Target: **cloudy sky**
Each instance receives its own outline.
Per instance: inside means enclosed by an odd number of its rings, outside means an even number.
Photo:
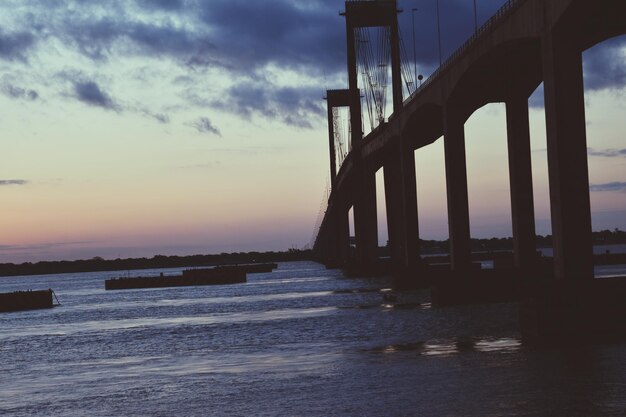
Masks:
[[[0,10],[0,263],[51,259],[104,258],[299,248],[310,242],[328,182],[328,156],[324,90],[346,87],[345,33],[342,1],[242,0],[2,0]],[[625,132],[626,41],[621,37],[592,48],[584,54],[590,172],[594,228],[626,228],[626,152]],[[503,107],[495,103],[477,111],[466,124],[472,234],[476,237],[511,235]],[[442,141],[417,152],[420,222],[423,238],[447,238]],[[436,36],[435,0],[402,0],[401,31],[412,61],[412,19],[414,15],[418,71],[428,77],[439,61]],[[544,122],[540,90],[530,99],[538,233],[549,233]],[[469,0],[440,0],[443,54],[445,59],[474,29],[472,4]],[[504,0],[477,0],[479,25],[501,6]],[[380,241],[386,241],[382,176],[379,171]]]

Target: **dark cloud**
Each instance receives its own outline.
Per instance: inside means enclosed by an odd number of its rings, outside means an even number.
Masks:
[[[102,90],[96,82],[92,81],[76,81],[74,84],[74,90],[78,100],[89,105],[106,108],[104,109],[119,110],[109,95]]]
[[[256,115],[300,127],[311,127],[313,119],[322,114],[321,92],[294,85],[287,87],[264,83],[263,77],[268,67],[295,70],[301,75],[319,79],[320,89],[342,87],[346,77],[345,18],[338,15],[345,5],[341,0],[267,0],[261,1],[237,0],[110,0],[105,7],[82,0],[42,2],[20,21],[26,22],[20,31],[8,33],[0,30],[0,59],[25,60],[40,35],[55,38],[93,60],[113,62],[121,57],[136,56],[171,60],[188,73],[194,84],[206,68],[218,68],[228,72],[237,85],[218,98],[197,100],[197,96],[189,97],[188,105],[215,107],[249,118]],[[436,1],[402,1],[398,5],[405,10],[398,16],[406,60],[413,61],[413,20],[414,16],[418,72],[428,77],[439,64]],[[584,79],[589,89],[600,89],[626,85],[626,71],[620,49],[626,45],[626,39],[616,38],[589,50]],[[444,61],[474,32],[473,2],[465,0],[440,1],[441,47]],[[75,95],[84,103],[110,109],[120,108],[95,81],[74,82]],[[482,25],[504,4],[506,0],[478,1],[478,24]],[[529,102],[532,107],[542,107],[542,97],[535,93]],[[160,114],[148,114],[164,124],[168,116]],[[322,85],[323,74],[334,85]],[[6,94],[20,96],[17,90]]]
[[[289,125],[302,128],[312,128],[317,120],[324,114],[322,93],[319,89],[265,86],[253,84],[242,84],[230,88],[221,100],[216,100],[211,104],[216,108],[234,113],[244,118],[249,119],[256,115],[270,119],[280,121]]]
[[[168,12],[167,18],[160,14],[153,19],[132,19],[135,14],[129,2],[115,2],[103,13],[91,13],[89,8],[69,9],[65,13],[60,5],[48,6],[61,16],[60,21],[40,24],[49,26],[48,31],[70,44],[75,44],[83,54],[95,60],[108,59],[117,44],[129,46],[125,53],[140,53],[157,56],[170,56],[192,66],[218,66],[243,73],[253,73],[270,64],[301,70],[318,75],[345,72],[345,19],[337,13],[344,8],[342,0],[315,0],[304,2],[289,0],[267,0],[256,2],[245,0],[139,0],[135,3],[146,13]],[[410,60],[413,32],[411,16],[415,16],[415,37],[417,44],[419,71],[427,75],[438,63],[436,2],[429,1],[418,4],[419,10],[413,14],[409,4],[399,16],[400,29]],[[472,3],[465,0],[447,0],[440,8],[443,59],[447,57],[473,33],[474,25]],[[504,4],[505,0],[478,1],[479,23],[482,23]],[[173,22],[182,19],[193,24],[182,26]]]
[[[337,7],[342,3],[311,1],[307,3],[283,0],[268,0],[261,2],[252,2],[245,0],[213,0],[200,2],[200,17],[210,27],[219,51],[219,56],[237,70],[243,72],[252,72],[272,63],[283,67],[296,68],[321,74],[323,70],[336,73],[345,67],[345,30],[343,26],[343,18],[339,17]]]
[[[591,184],[590,187],[590,191],[594,192],[611,191],[626,191],[626,182],[609,182],[611,183],[597,184]]]
[[[189,124],[201,133],[209,133],[221,137],[221,133],[219,129],[211,122],[209,118],[205,117],[202,117],[194,121]]]
[[[626,36],[622,36],[611,39],[596,46],[586,51],[584,57],[584,62],[585,88],[592,90],[600,90],[616,88],[621,88],[626,86],[626,56],[623,51],[626,46]]]
[[[71,20],[63,22],[63,29],[59,30],[58,36],[66,43],[76,45],[81,53],[94,60],[103,60],[107,59],[114,42],[120,35],[118,27],[120,23],[111,19],[102,19],[104,20],[83,22]]]
[[[596,150],[592,148],[588,148],[588,155],[590,156],[613,157],[626,157],[626,149],[612,149]]]
[[[73,46],[84,55],[94,60],[107,60],[115,53],[134,54],[172,58],[190,66],[217,66],[242,73],[253,73],[269,63],[321,72],[321,69],[337,72],[345,66],[345,46],[341,44],[345,34],[343,19],[337,13],[341,4],[331,0],[302,2],[283,0],[266,0],[262,2],[235,0],[138,0],[134,3],[123,1],[111,1],[106,8],[80,1],[38,3],[33,12],[21,17],[21,21],[28,22],[23,32],[8,35],[0,31],[0,57],[11,59],[24,58],[24,50],[36,42],[33,33],[60,39],[66,45]],[[138,14],[135,5],[142,9]],[[146,18],[138,19],[139,14]]]
[[[29,28],[39,27],[39,32],[49,34],[77,47],[80,52],[95,60],[109,59],[117,45],[122,53],[172,57],[181,63],[194,67],[217,66],[247,74],[263,69],[268,64],[297,69],[313,74],[343,74],[345,70],[345,19],[337,13],[344,8],[342,0],[315,0],[304,2],[292,0],[268,0],[253,2],[246,0],[138,0],[134,3],[123,1],[111,2],[109,7],[96,13],[97,6],[87,7],[83,1],[78,2],[79,8],[71,2],[51,2],[41,6],[38,12],[43,14],[47,11],[58,19],[29,19]],[[436,1],[411,2],[400,1],[399,24],[408,60],[413,61],[412,42],[415,31],[418,71],[426,76],[439,65]],[[465,0],[447,0],[440,2],[441,41],[443,60],[451,55],[474,31],[473,2]],[[589,66],[589,86],[594,89],[626,82],[626,70],[617,64],[610,68],[603,67],[607,58],[615,58],[625,41],[614,40],[590,51],[595,63]],[[6,34],[0,31],[0,57],[12,59],[25,56],[23,51],[36,41],[28,31]],[[478,24],[482,25],[504,4],[506,0],[478,1]],[[139,14],[133,5],[139,6],[147,19],[136,19]],[[176,24],[182,20],[189,23],[185,25]],[[414,5],[418,11],[411,12]],[[415,20],[414,32],[412,16]]]
[[[0,88],[4,94],[10,97],[18,99],[24,99],[33,101],[38,99],[39,95],[36,91],[31,89],[27,89],[20,87],[8,83],[1,86]]]
[[[170,121],[170,117],[166,114],[160,113],[156,113],[146,109],[142,109],[144,110],[136,110],[145,116],[153,119],[163,124],[168,124]]]
[[[189,104],[216,107],[249,119],[254,115],[272,119],[297,127],[310,128],[317,117],[323,115],[323,86],[312,92],[310,88],[277,86],[263,82],[263,74],[268,65],[295,70],[303,74],[320,77],[325,73],[334,80],[345,76],[345,19],[338,14],[344,2],[324,1],[299,2],[287,0],[268,0],[261,2],[250,2],[246,0],[207,0],[189,1],[141,0],[136,3],[147,12],[167,10],[174,16],[192,21],[195,16],[201,24],[180,26],[165,18],[138,21],[127,13],[98,15],[94,14],[68,15],[57,30],[65,41],[93,60],[106,60],[116,53],[172,58],[180,64],[193,68],[218,67],[227,70],[241,81],[218,99],[198,100],[198,96],[190,97]],[[466,19],[469,5],[462,0],[450,0],[456,3],[442,10],[442,25],[446,25],[444,45],[458,46],[471,32],[473,21]],[[433,36],[437,27],[431,27],[435,9],[427,1],[417,14],[416,34],[421,55],[417,59],[430,65],[438,60]],[[94,82],[75,83],[76,96],[86,103],[106,108],[115,108],[112,99]],[[405,44],[410,50],[411,30],[411,14],[406,12],[399,16]],[[449,24],[462,17],[466,24]],[[117,7],[128,11],[127,3],[119,3]]]
[[[138,4],[142,7],[148,9],[154,10],[155,9],[160,9],[169,11],[178,10],[183,7],[183,0],[138,0]]]
[[[120,32],[124,35],[142,50],[149,54],[162,55],[169,55],[177,57],[181,56],[191,58],[199,54],[203,55],[210,54],[215,47],[206,37],[176,28],[170,25],[158,26],[143,24],[134,24]]]
[[[118,112],[132,113],[156,120],[159,123],[166,124],[170,123],[170,116],[166,113],[152,110],[149,106],[152,103],[146,103],[118,100],[113,98],[102,86],[98,81],[93,81],[95,77],[77,70],[66,70],[56,74],[55,78],[65,82],[69,82],[73,91],[69,96],[82,102],[88,105]]]
[[[27,32],[6,33],[0,29],[0,59],[3,59],[11,61],[17,60],[25,62],[28,50],[34,46],[35,42],[35,37],[31,34]]]
[[[76,45],[82,54],[96,61],[108,60],[112,54],[116,51],[126,55],[140,55],[158,58],[163,57],[173,58],[183,64],[190,63],[196,65],[201,64],[205,66],[217,66],[224,65],[217,59],[210,58],[215,46],[203,32],[179,28],[169,22],[150,23],[136,22],[122,19],[116,20],[110,17],[105,17],[98,20],[76,21],[68,20],[64,22],[65,30],[60,34],[68,43]]]
[[[69,44],[75,45],[81,53],[94,60],[107,60],[116,50],[128,54],[138,54],[157,57],[169,57],[191,67],[218,67],[241,74],[253,75],[270,63],[317,72],[336,72],[345,67],[345,47],[340,42],[346,35],[336,8],[325,7],[319,2],[307,2],[306,6],[284,0],[269,0],[261,2],[253,2],[237,0],[217,0],[189,2],[188,7],[181,1],[153,1],[145,0],[138,3],[147,12],[163,9],[171,10],[171,17],[176,16],[190,22],[200,18],[196,25],[181,26],[166,18],[143,21],[132,20],[126,12],[116,16],[102,16],[95,18],[90,15],[63,19],[62,26],[54,30]]]
[[[19,179],[13,179],[11,180],[0,180],[0,186],[20,185],[24,185],[28,184],[28,181],[27,180]]]

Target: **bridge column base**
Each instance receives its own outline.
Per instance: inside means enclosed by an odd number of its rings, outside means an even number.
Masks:
[[[596,279],[592,281],[584,281],[566,282],[554,280],[534,290],[535,295],[527,294],[520,304],[520,321],[522,336],[525,343],[553,344],[566,343],[579,343],[593,342],[599,339],[623,338],[626,334],[626,323],[623,319],[626,315],[626,279],[622,277],[613,279]]]
[[[515,269],[491,270],[481,270],[481,263],[471,263],[468,270],[461,272],[448,270],[434,270],[432,276],[431,299],[434,305],[441,306],[496,303],[517,301],[520,297],[520,274]]]
[[[366,263],[353,262],[353,260],[344,265],[342,271],[345,277],[378,277],[388,275],[384,263],[379,260],[371,260]]]
[[[395,290],[405,290],[424,289],[430,287],[432,282],[430,268],[425,263],[420,262],[405,266],[396,266],[392,267],[393,285]]]

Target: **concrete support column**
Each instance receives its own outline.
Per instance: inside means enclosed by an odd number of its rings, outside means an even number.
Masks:
[[[514,250],[514,263],[517,268],[529,272],[535,269],[536,257],[536,239],[532,177],[528,107],[528,98],[524,95],[516,95],[506,100],[506,111],[509,171]]]
[[[336,251],[338,263],[345,266],[348,262],[350,245],[349,238],[350,237],[348,208],[343,205],[338,208],[335,214],[335,223],[334,238],[336,242]]]
[[[470,232],[467,183],[464,126],[464,121],[460,114],[452,108],[446,108],[444,115],[444,141],[448,218],[451,262],[453,271],[464,271],[469,270],[471,262]]]
[[[593,263],[590,208],[583,78],[581,52],[573,48],[567,38],[567,34],[560,34],[557,30],[542,38],[542,49],[549,174],[550,196],[555,274],[557,279],[584,280],[593,278]]]
[[[377,263],[378,259],[378,244],[377,221],[376,196],[376,188],[375,173],[364,172],[357,190],[353,207],[355,236],[356,240],[357,260],[360,267],[368,267]]]
[[[419,257],[419,237],[416,184],[414,153],[412,149],[403,149],[401,145],[394,148],[384,166],[384,177],[388,232],[393,271],[396,278],[401,280],[409,278],[408,274],[415,272]]]
[[[333,265],[336,253],[335,241],[332,238],[332,232],[334,229],[334,219],[330,216],[326,216],[319,229],[313,249],[315,259],[327,266]]]

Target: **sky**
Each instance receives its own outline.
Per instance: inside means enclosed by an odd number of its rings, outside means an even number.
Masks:
[[[325,90],[347,86],[343,1],[266,0],[262,1],[220,0],[1,0],[0,11],[0,262],[151,256],[301,248],[311,243],[327,193],[329,172]],[[594,230],[626,228],[626,145],[625,141],[626,39],[621,37],[603,43],[584,53],[588,145]],[[473,237],[511,236],[504,112],[502,104],[489,104],[472,115],[466,125],[471,227]],[[416,151],[421,238],[429,239],[448,238],[442,140]],[[399,0],[401,33],[412,61],[412,40],[415,33],[418,72],[427,77],[439,64],[435,0]],[[545,133],[542,93],[540,88],[530,99],[533,170],[538,234],[550,234]],[[467,0],[440,0],[442,53],[444,60],[472,33],[474,26],[473,4]],[[477,0],[479,25],[488,19],[505,0]],[[381,170],[377,174],[381,244],[387,240]]]

